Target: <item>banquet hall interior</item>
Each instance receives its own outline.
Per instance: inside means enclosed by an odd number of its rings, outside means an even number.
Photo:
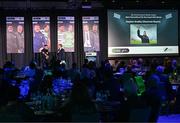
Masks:
[[[167,122],[180,122],[180,82],[179,31],[180,27],[179,14],[180,3],[175,0],[1,0],[0,3],[0,122],[101,122],[152,122],[156,123]]]

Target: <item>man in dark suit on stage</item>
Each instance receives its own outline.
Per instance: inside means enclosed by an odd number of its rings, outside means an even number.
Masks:
[[[42,61],[42,67],[44,68],[48,67],[49,53],[48,49],[48,45],[44,45],[44,47],[41,51]]]
[[[65,50],[63,48],[62,44],[58,44],[57,56],[57,60],[61,61],[65,61]]]

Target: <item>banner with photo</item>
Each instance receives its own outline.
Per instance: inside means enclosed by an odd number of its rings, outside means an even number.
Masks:
[[[73,16],[58,16],[57,18],[58,22],[57,26],[58,25],[57,29],[58,33],[57,31],[57,37],[58,41],[57,42],[58,44],[62,44],[63,48],[64,48],[65,52],[74,52],[74,20],[75,20]]]
[[[84,16],[82,17],[83,29],[83,34],[84,50],[85,52],[94,51],[100,51],[100,46],[99,31],[99,17],[97,16]]]
[[[49,51],[51,51],[51,47],[50,32],[50,17],[32,17],[33,29],[33,51],[36,53],[41,52],[41,49],[42,51],[44,45],[47,45],[49,49]]]
[[[7,53],[24,53],[24,17],[6,17],[6,41],[7,49]]]

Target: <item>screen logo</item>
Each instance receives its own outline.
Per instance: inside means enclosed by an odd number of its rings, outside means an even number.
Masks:
[[[169,52],[174,50],[171,48],[164,48],[164,52]]]
[[[116,53],[128,53],[129,51],[129,49],[127,48],[117,48],[119,49],[116,48],[111,50],[113,51],[111,52]]]

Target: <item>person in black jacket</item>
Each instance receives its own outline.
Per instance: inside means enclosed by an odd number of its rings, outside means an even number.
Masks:
[[[149,43],[149,38],[146,33],[146,31],[144,31],[143,35],[140,34],[140,30],[138,28],[137,32],[137,36],[140,38],[141,38],[142,43]]]
[[[65,51],[62,45],[63,44],[59,44],[58,46],[57,55],[57,60],[61,61],[65,61]]]
[[[41,51],[42,61],[42,67],[44,68],[48,67],[49,56],[48,45],[44,45],[44,47]]]

